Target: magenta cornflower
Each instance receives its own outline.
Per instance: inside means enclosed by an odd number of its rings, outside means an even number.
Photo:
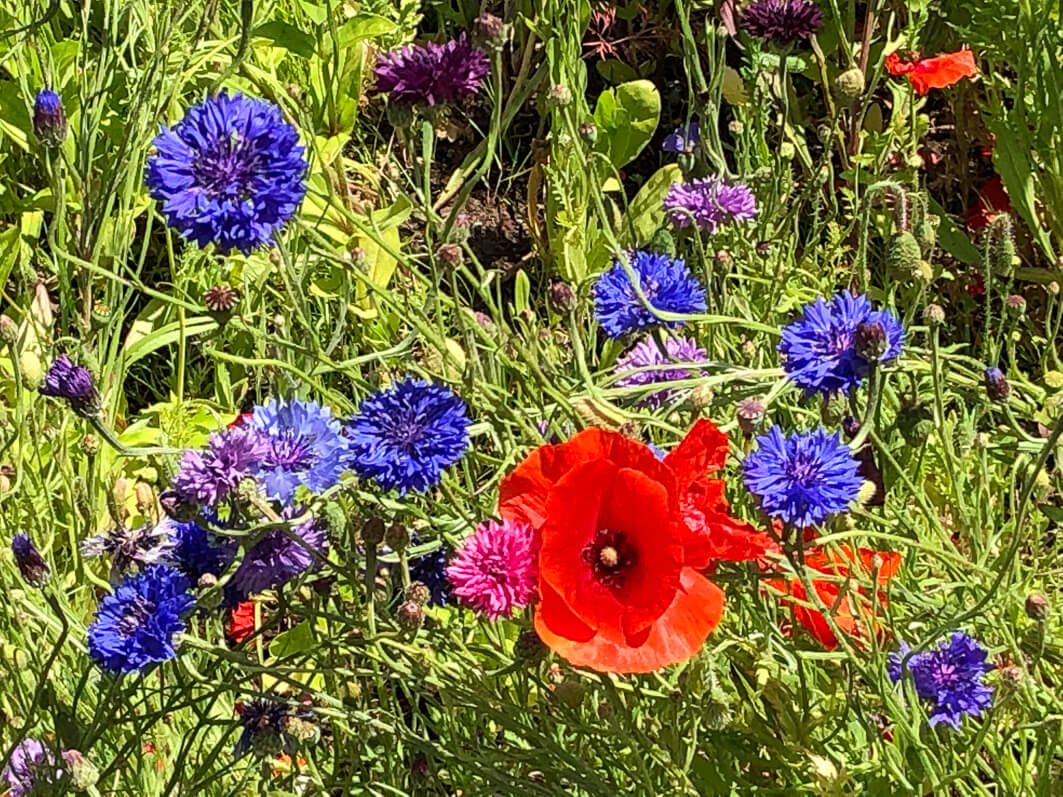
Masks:
[[[464,543],[447,570],[447,575],[454,587],[454,593],[463,603],[492,621],[511,615],[513,611],[527,607],[535,598],[537,573],[534,537],[531,527],[518,521],[507,521],[500,522],[488,521],[479,525],[476,530]]]
[[[664,209],[670,212],[671,223],[683,228],[694,225],[708,234],[715,234],[720,227],[735,223],[750,221],[756,218],[757,213],[756,200],[751,190],[742,183],[729,183],[717,177],[704,177],[685,182],[673,183],[664,200]]]
[[[461,99],[473,96],[478,92],[484,79],[490,71],[490,62],[486,53],[472,45],[463,32],[458,38],[441,44],[431,42],[421,45],[410,45],[394,51],[378,55],[376,67],[376,89],[388,94],[391,101],[398,104],[435,106],[441,104],[452,104]]]

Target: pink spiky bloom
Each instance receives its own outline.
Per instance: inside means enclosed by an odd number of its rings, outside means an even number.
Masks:
[[[537,577],[534,535],[530,526],[521,522],[508,520],[502,522],[488,521],[480,524],[472,535],[467,538],[447,569],[447,575],[454,587],[454,593],[464,604],[493,621],[510,616],[514,610],[528,606],[535,598]]]

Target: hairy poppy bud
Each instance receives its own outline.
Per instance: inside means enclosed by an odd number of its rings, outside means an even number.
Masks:
[[[895,234],[888,239],[885,250],[885,260],[887,267],[894,271],[907,275],[915,274],[922,262],[922,252],[919,244],[912,232],[904,231]]]
[[[33,109],[33,131],[39,142],[45,147],[51,149],[59,147],[65,139],[68,131],[68,125],[61,99],[58,94],[48,89],[41,89],[36,96]]]
[[[863,71],[856,66],[843,72],[836,77],[832,85],[833,94],[840,104],[848,107],[855,103],[864,92],[865,82]]]

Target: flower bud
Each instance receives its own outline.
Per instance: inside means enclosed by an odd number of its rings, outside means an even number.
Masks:
[[[1013,318],[1017,319],[1023,317],[1026,311],[1027,303],[1023,296],[1017,294],[1013,294],[1008,296],[1005,302],[1005,308],[1008,314]]]
[[[99,775],[98,769],[92,762],[85,758],[83,754],[76,750],[65,750],[61,754],[66,770],[70,774],[71,784],[75,791],[83,792],[92,789],[98,781]]]
[[[142,481],[138,481],[134,487],[134,494],[138,512],[143,516],[147,516],[153,513],[155,505],[155,497],[150,485]]]
[[[527,663],[537,662],[545,657],[548,650],[533,627],[521,631],[514,644],[513,651],[514,658]]]
[[[443,266],[449,269],[457,269],[463,264],[464,258],[462,249],[459,245],[452,243],[447,243],[441,245],[436,251],[436,257]]]
[[[17,324],[8,315],[0,315],[0,341],[12,347],[17,342],[18,332]]]
[[[11,545],[16,564],[24,581],[31,587],[41,588],[47,583],[50,577],[50,569],[47,563],[28,535],[20,532],[14,535]]]
[[[361,534],[362,539],[367,546],[374,548],[378,546],[384,541],[385,535],[385,527],[383,521],[377,517],[371,517],[362,525]]]
[[[483,13],[474,20],[473,29],[474,33],[473,38],[476,44],[489,49],[500,50],[504,44],[505,34],[505,26],[503,22],[498,16],[488,13]]]
[[[854,349],[857,355],[869,362],[878,362],[888,349],[888,342],[885,329],[880,321],[869,322],[864,322],[857,325],[854,334]]]
[[[560,108],[569,105],[572,101],[572,94],[570,89],[566,86],[562,84],[556,84],[550,88],[547,94],[546,101],[547,107],[554,108]]]
[[[405,526],[396,520],[387,529],[384,539],[385,544],[395,552],[402,552],[409,544],[410,539],[409,534]]]
[[[888,268],[903,275],[912,275],[916,273],[922,262],[922,253],[919,243],[913,234],[907,230],[895,234],[887,240],[884,257]]]
[[[429,587],[421,581],[414,581],[405,589],[404,594],[406,600],[415,602],[419,605],[423,606],[427,604],[431,596],[431,592]]]
[[[566,678],[555,688],[554,695],[556,699],[569,708],[574,709],[578,709],[582,703],[585,695],[585,690],[582,684],[578,681],[570,678]]]
[[[751,437],[762,422],[766,411],[765,405],[758,399],[751,398],[740,401],[737,406],[737,421],[741,430],[746,437]]]
[[[840,104],[846,107],[852,106],[863,94],[865,87],[865,78],[862,70],[857,67],[853,67],[837,75],[832,86],[832,92]]]
[[[701,412],[710,407],[714,398],[714,391],[711,385],[707,384],[699,385],[691,392],[689,400],[691,405],[695,411]]]
[[[594,122],[588,120],[581,123],[578,129],[579,134],[581,137],[587,144],[592,145],[596,143],[598,136],[598,131]]]
[[[577,300],[574,292],[570,285],[562,281],[555,281],[550,286],[548,296],[549,303],[553,309],[559,313],[564,314],[571,312],[577,307]]]
[[[945,322],[945,311],[939,304],[931,304],[926,306],[923,312],[923,319],[929,326],[934,327],[939,326]]]
[[[1043,621],[1047,618],[1049,611],[1049,603],[1047,598],[1041,593],[1033,592],[1026,599],[1024,608],[1028,617],[1039,622]]]
[[[236,307],[240,297],[239,292],[228,284],[220,283],[209,288],[204,294],[204,303],[211,314],[227,316],[232,313]]]
[[[762,257],[767,257],[771,255],[772,249],[771,241],[760,241],[755,245],[755,250],[758,255]]]
[[[1010,386],[1001,370],[996,367],[990,367],[985,370],[984,377],[985,388],[987,395],[991,401],[998,402],[1004,402],[1010,394]]]
[[[33,131],[38,140],[44,148],[53,149],[59,147],[67,137],[68,125],[61,99],[58,94],[48,89],[41,89],[36,96],[33,109]]]
[[[396,619],[400,628],[405,631],[412,633],[420,629],[424,622],[424,611],[421,605],[415,601],[408,600],[400,605],[396,613]]]
[[[218,581],[217,576],[211,573],[203,573],[197,581],[197,587],[201,589],[210,589],[217,585]]]

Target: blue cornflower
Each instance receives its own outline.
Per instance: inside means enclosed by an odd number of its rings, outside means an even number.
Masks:
[[[275,529],[269,532],[246,552],[239,565],[225,585],[225,604],[232,606],[251,595],[282,586],[303,572],[319,568],[328,550],[328,537],[326,527],[316,520],[312,519],[300,525],[286,529]],[[291,519],[302,513],[302,508],[294,507],[284,511],[285,519]]]
[[[243,479],[250,475],[266,457],[270,449],[270,443],[259,430],[245,427],[234,427],[211,435],[207,449],[200,451],[189,450],[184,453],[179,464],[179,470],[172,483],[172,490],[183,503],[210,508],[214,507],[231,493]]]
[[[870,365],[867,354],[876,355],[879,362],[887,363],[899,356],[904,340],[904,330],[899,320],[888,311],[874,310],[865,295],[854,296],[844,291],[835,296],[828,305],[821,297],[804,308],[802,317],[784,328],[778,350],[783,357],[784,369],[791,379],[810,396],[818,392],[824,395],[852,392],[868,374]],[[878,348],[858,350],[857,338],[870,339]]]
[[[932,726],[943,722],[958,730],[964,713],[977,717],[992,704],[993,688],[983,683],[983,676],[995,668],[987,660],[987,651],[974,639],[962,632],[955,632],[947,641],[942,639],[937,648],[915,654],[907,661],[906,670],[911,673],[917,695],[934,703],[928,722]],[[887,671],[894,684],[902,678],[902,661],[911,648],[902,642],[899,652],[891,654]]]
[[[38,390],[41,395],[62,399],[66,401],[74,412],[85,419],[99,415],[101,398],[92,376],[88,369],[75,365],[65,354],[61,354],[53,361]]]
[[[743,467],[746,488],[759,499],[761,508],[771,517],[778,517],[789,525],[801,528],[820,523],[833,513],[844,511],[855,500],[864,480],[858,475],[859,464],[838,434],[830,434],[822,428],[785,437],[778,426],[773,426],[766,435],[757,438],[758,447],[746,457]]]
[[[469,420],[465,403],[447,387],[407,377],[386,389],[379,391],[363,401],[359,412],[349,423],[347,429],[351,444],[351,466],[361,478],[375,480],[385,492],[396,488],[401,495],[410,491],[424,492],[440,483],[443,470],[459,461],[469,446]]]
[[[254,470],[268,496],[285,504],[290,503],[298,486],[305,485],[311,492],[320,493],[335,485],[345,469],[349,443],[342,434],[342,424],[332,414],[331,410],[316,403],[294,399],[288,402],[271,401],[255,408],[246,426],[263,434],[268,443],[265,454]]]
[[[89,654],[95,662],[112,673],[121,674],[146,670],[151,664],[171,659],[177,654],[173,644],[174,635],[183,630],[185,625],[181,617],[193,607],[195,601],[188,592],[189,584],[185,576],[167,565],[152,565],[137,575],[126,578],[116,590],[101,601],[94,620],[88,630]]]
[[[279,108],[271,103],[223,91],[188,109],[184,118],[171,129],[164,125],[153,143],[158,152],[149,158],[145,180],[153,199],[162,201],[167,224],[203,248],[211,242],[224,254],[236,248],[245,254],[271,241],[274,233],[285,225],[299,207],[306,190],[304,179],[308,167],[294,127],[284,119]]]
[[[704,312],[706,308],[705,290],[691,274],[683,260],[666,255],[639,250],[628,254],[630,265],[638,278],[641,289],[646,298],[656,310],[674,313],[691,313]],[[612,267],[600,275],[594,289],[595,309],[598,322],[610,337],[618,338],[627,333],[662,323],[643,303],[637,295],[621,262],[615,262]],[[664,322],[671,327],[677,327],[680,322]]]
[[[172,563],[195,584],[203,575],[219,576],[227,569],[234,559],[237,551],[237,540],[219,536],[207,530],[195,522],[179,522],[169,517],[165,517],[156,525],[156,530],[161,530],[173,544],[169,557]]]
[[[691,121],[685,128],[681,126],[676,128],[670,135],[666,136],[662,144],[662,150],[675,153],[683,153],[688,154],[694,151],[700,140],[698,121]]]

